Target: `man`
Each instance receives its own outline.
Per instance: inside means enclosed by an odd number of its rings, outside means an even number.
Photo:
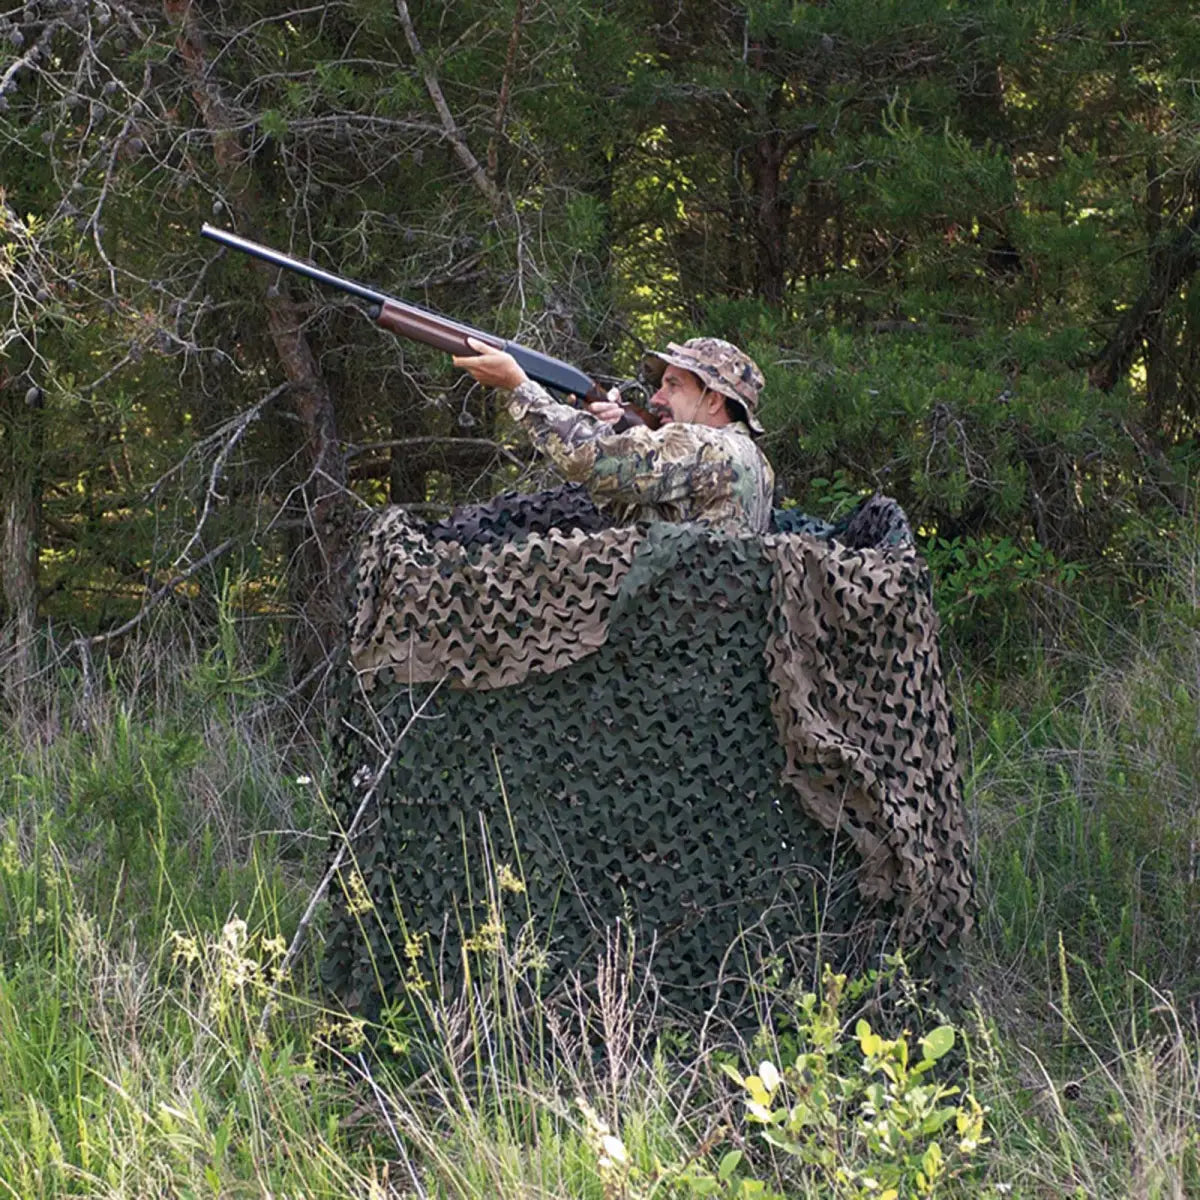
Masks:
[[[651,378],[658,385],[650,406],[664,418],[657,431],[638,424],[619,433],[612,427],[624,411],[615,401],[596,402],[583,411],[556,402],[506,353],[472,339],[477,356],[457,356],[452,360],[483,384],[511,390],[510,413],[525,426],[535,446],[548,455],[568,481],[584,483],[596,504],[622,523],[653,520],[700,522],[733,533],[765,534],[770,524],[774,483],[773,471],[753,438],[764,431],[755,416],[764,377],[750,357],[730,343],[714,338],[695,338],[651,356]]]

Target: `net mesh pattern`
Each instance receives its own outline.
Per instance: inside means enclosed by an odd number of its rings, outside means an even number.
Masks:
[[[972,888],[951,719],[943,687],[928,577],[899,506],[875,496],[837,527],[782,511],[768,537],[737,537],[688,525],[610,527],[580,488],[564,487],[531,496],[508,495],[430,525],[385,509],[363,539],[336,743],[335,811],[343,830],[368,800],[336,888],[322,976],[348,1006],[365,1010],[411,986],[455,988],[476,955],[519,924],[547,989],[593,961],[605,929],[619,919],[634,929],[668,1004],[695,1013],[712,1005],[717,983],[736,989],[764,970],[810,971],[822,960],[855,970],[897,942],[921,949],[933,970],[953,971],[958,942],[971,923]]]

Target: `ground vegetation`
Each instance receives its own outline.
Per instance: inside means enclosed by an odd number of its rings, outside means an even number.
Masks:
[[[306,8],[233,0],[11,0],[0,4],[0,1040],[0,1191],[16,1195],[788,1196],[918,1194],[1182,1197],[1200,1190],[1198,687],[1196,536],[1200,21],[1174,0],[866,2],[343,0]],[[431,351],[382,335],[349,299],[216,250],[196,235],[207,220],[613,377],[632,375],[645,347],[699,332],[749,348],[768,376],[764,418],[783,503],[831,520],[877,489],[904,504],[933,568],[975,837],[980,903],[966,1007],[944,1014],[917,988],[891,1024],[856,1009],[857,982],[817,978],[773,1004],[759,1041],[736,1049],[640,1037],[638,984],[608,993],[613,1051],[605,1062],[571,1056],[573,1030],[512,1002],[524,991],[502,944],[479,996],[501,1040],[472,1039],[472,1007],[431,1013],[432,1042],[399,1018],[373,1032],[325,1009],[311,980],[328,821],[322,713],[355,531],[366,510],[391,501],[426,516],[543,477],[498,404]],[[560,1044],[563,1076],[540,1074],[546,1041]]]

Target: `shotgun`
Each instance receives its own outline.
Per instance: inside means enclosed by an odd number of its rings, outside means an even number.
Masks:
[[[466,339],[473,338],[511,354],[529,378],[564,397],[575,396],[582,404],[609,399],[606,390],[577,368],[566,362],[412,304],[388,296],[356,282],[323,270],[269,247],[205,223],[201,229],[201,236],[369,302],[368,314],[381,327],[395,334],[455,355],[474,355]],[[640,423],[657,429],[661,419],[645,404],[628,403],[621,395],[625,413],[614,428],[617,432]]]

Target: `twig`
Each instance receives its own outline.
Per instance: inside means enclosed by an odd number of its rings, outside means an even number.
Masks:
[[[368,452],[391,449],[411,449],[444,447],[449,451],[478,450],[491,452],[523,471],[531,464],[529,460],[521,458],[504,444],[488,438],[478,438],[431,435],[382,441],[350,446],[346,451],[346,461],[350,462]]]
[[[355,1057],[362,1078],[366,1081],[371,1090],[396,1147],[400,1153],[416,1193],[420,1200],[426,1200],[427,1194],[422,1186],[410,1159],[404,1142],[388,1110],[388,1098],[379,1087],[369,1069],[364,1055],[360,1053]]]
[[[24,71],[32,70],[35,64],[41,59],[47,56],[55,34],[64,24],[58,20],[53,20],[48,23],[35,44],[24,54],[13,59],[0,78],[0,95],[8,90]]]
[[[99,194],[84,229],[90,229],[97,254],[107,268],[112,296],[118,295],[117,270],[105,251],[101,234],[101,217],[110,190],[113,186],[118,160],[127,136],[135,124],[135,115],[144,103],[144,98],[152,86],[152,75],[151,64],[148,59],[143,68],[141,88],[117,135],[113,138]]]
[[[368,452],[386,449],[410,449],[420,447],[442,445],[499,451],[503,451],[506,447],[501,443],[491,439],[449,436],[445,435],[429,435],[387,440],[353,445],[347,449],[347,458],[353,458]]]
[[[262,407],[292,386],[289,381],[278,386],[248,409],[235,414],[211,433],[193,442],[183,456],[144,490],[143,499],[152,498],[193,459],[201,456],[211,447],[223,441],[231,430],[240,438],[243,426],[256,419]]]
[[[404,726],[393,740],[383,760],[379,766],[348,827],[342,835],[342,841],[332,862],[311,896],[280,966],[279,973],[281,977],[291,968],[299,954],[317,908],[333,878],[341,868],[367,808],[371,804],[405,737],[414,724],[422,717],[444,681],[444,677],[436,683],[418,706],[414,708]],[[263,1032],[274,1010],[273,997],[265,1002],[259,1023],[259,1033]]]
[[[482,193],[492,209],[494,218],[500,219],[504,208],[503,198],[495,183],[489,176],[471,151],[448,106],[436,75],[426,58],[405,0],[396,0],[396,10],[410,48],[421,71],[426,88],[442,122],[444,136],[449,140],[457,156],[465,167],[472,180]]]
[[[179,585],[234,546],[237,539],[230,537],[194,563],[186,570],[173,578],[145,601],[138,613],[120,626],[105,633],[86,638],[75,639],[68,647],[68,651],[78,647],[88,648],[106,643],[128,632],[140,624],[150,611]]]
[[[518,0],[508,44],[505,66],[498,98],[493,131],[487,150],[487,175],[494,183],[498,175],[498,161],[499,143],[504,131],[512,82],[515,71],[518,48],[526,11],[525,0]]]
[[[200,536],[211,510],[214,499],[221,500],[216,487],[226,462],[252,422],[256,421],[263,407],[293,386],[289,381],[276,387],[249,409],[225,426],[233,425],[232,433],[214,460],[209,475],[202,511],[195,527],[187,543],[177,556],[173,567],[185,559]]]

